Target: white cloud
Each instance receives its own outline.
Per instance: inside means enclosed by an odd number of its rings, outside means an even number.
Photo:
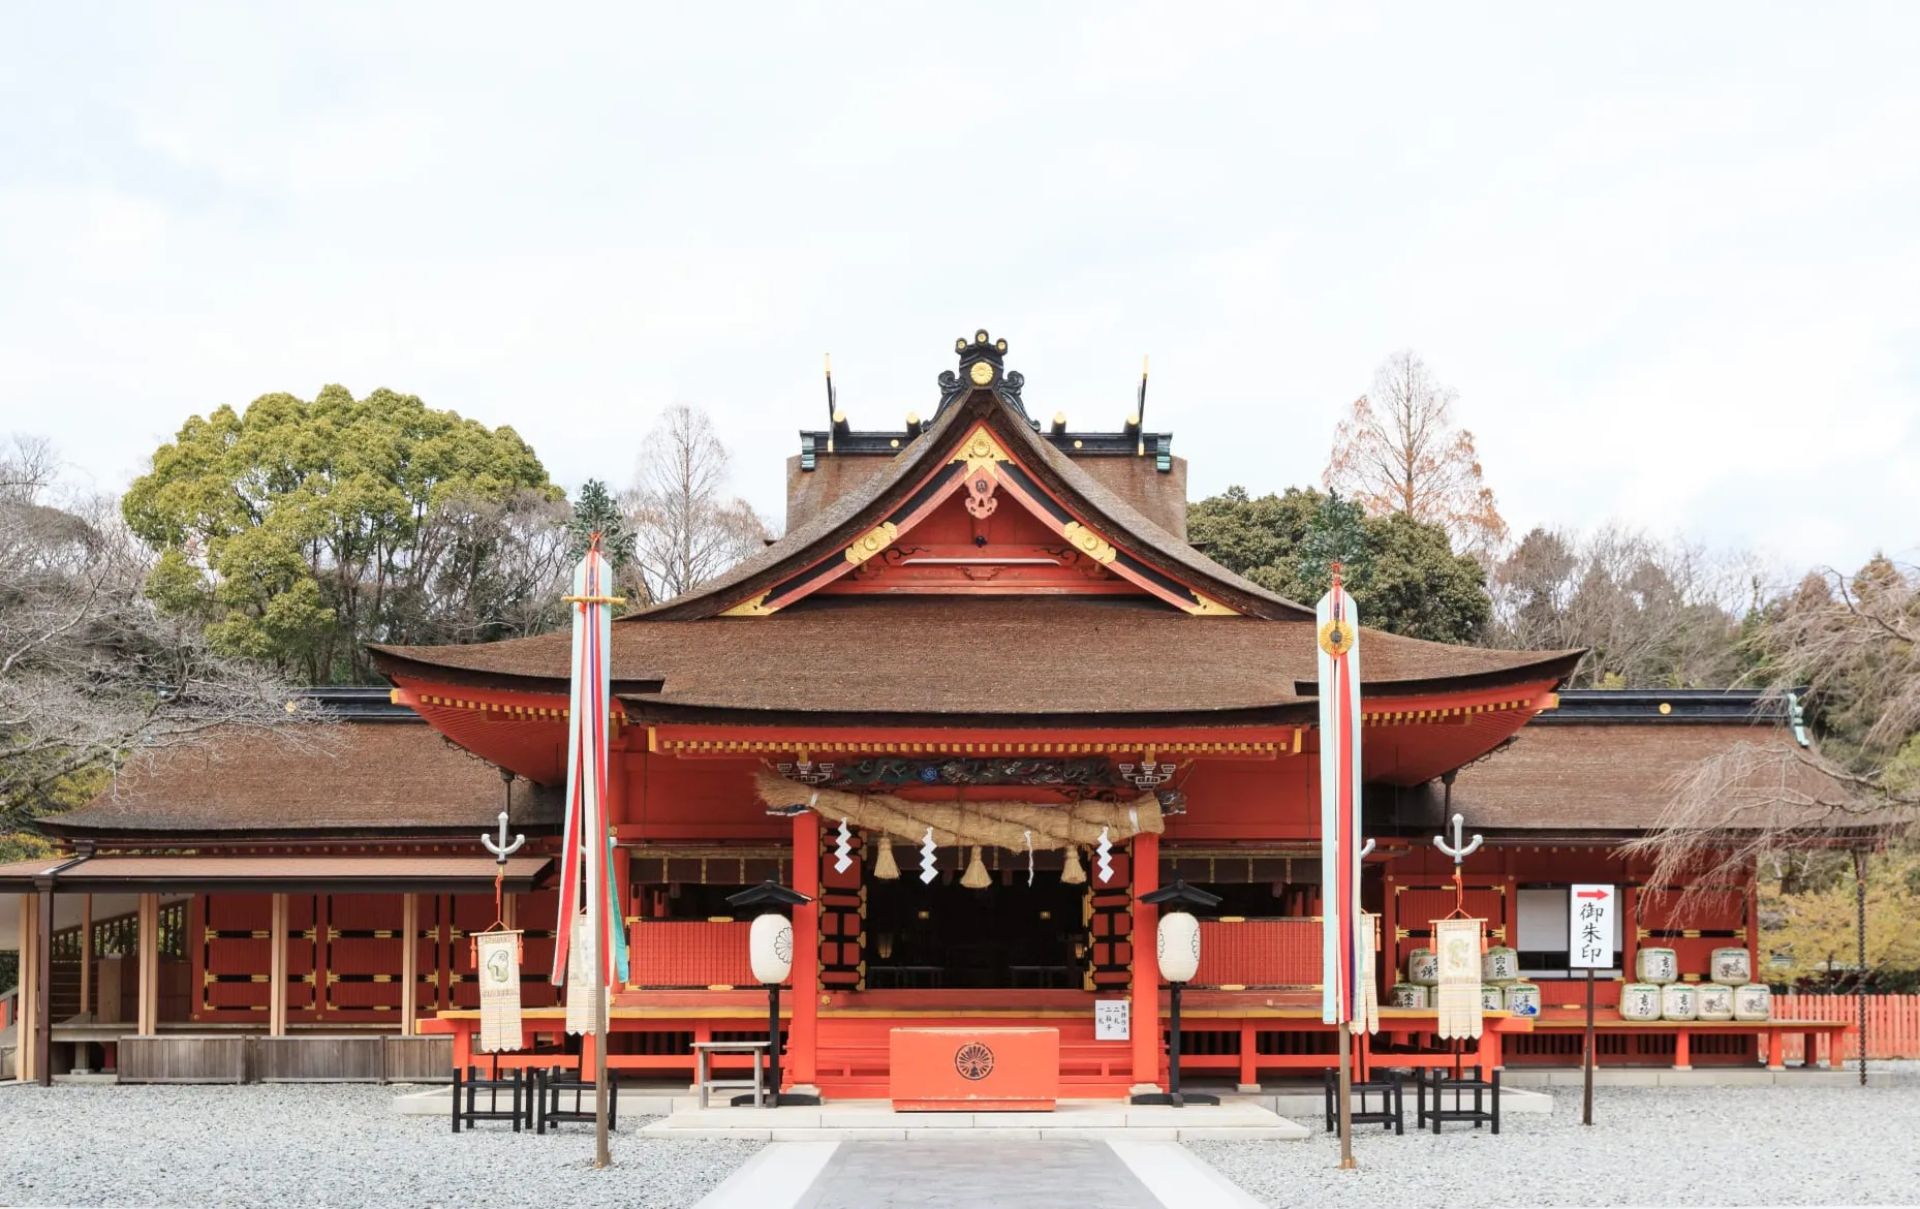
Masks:
[[[1840,562],[1914,545],[1920,407],[1919,92],[1902,57],[1916,19],[1903,7],[1821,16],[1742,6],[1609,10],[1608,23],[1545,11],[1102,8],[606,10],[534,17],[523,8],[207,9],[176,6],[99,27],[78,10],[40,9],[0,54],[0,425],[45,433],[104,484],[120,482],[186,415],[272,391],[388,385],[523,432],[563,481],[623,476],[658,408],[681,399],[709,407],[737,452],[740,488],[777,514],[794,430],[820,419],[819,356],[830,349],[856,422],[888,425],[927,405],[953,336],[984,323],[1011,340],[1035,412],[1111,424],[1126,411],[1141,353],[1154,354],[1153,421],[1174,427],[1197,491],[1317,482],[1335,420],[1387,351],[1410,344],[1453,384],[1512,520],[1589,526],[1614,516],[1711,540],[1765,545],[1789,563]]]

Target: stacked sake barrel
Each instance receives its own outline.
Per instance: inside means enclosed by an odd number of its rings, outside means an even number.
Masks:
[[[1679,981],[1677,954],[1672,949],[1648,947],[1638,950],[1635,963],[1635,979],[1622,987],[1619,1009],[1621,1019],[1633,1021],[1656,1021],[1662,1018],[1666,1007],[1664,988]],[[1674,1005],[1678,1007],[1690,1007],[1697,1012],[1697,1003]]]
[[[1390,999],[1394,1007],[1423,1010],[1434,1006],[1434,992],[1438,979],[1437,955],[1430,948],[1416,948],[1409,953],[1406,977],[1391,988]]]
[[[1515,986],[1528,985],[1520,982],[1518,951],[1506,946],[1492,946],[1483,955],[1483,980],[1480,997],[1483,1011],[1496,1011],[1513,1010],[1509,994]],[[1537,1008],[1523,1014],[1537,1014]]]
[[[1771,988],[1752,981],[1752,962],[1750,952],[1744,948],[1722,948],[1713,950],[1710,959],[1710,979],[1716,986],[1729,989],[1731,997],[1731,1019],[1747,1022],[1767,1021],[1771,1016]],[[1719,1011],[1717,995],[1715,1007]]]
[[[1635,966],[1636,980],[1623,985],[1619,1007],[1621,1019],[1639,1021],[1670,1020],[1684,1022],[1764,1021],[1770,1019],[1770,989],[1764,985],[1753,983],[1751,955],[1745,948],[1718,948],[1711,953],[1707,982],[1687,983],[1680,976],[1675,950],[1651,947],[1638,950]]]

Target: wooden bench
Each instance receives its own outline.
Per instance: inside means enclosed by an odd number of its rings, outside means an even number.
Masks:
[[[762,1059],[770,1043],[764,1040],[752,1041],[696,1041],[693,1046],[696,1060],[695,1082],[699,1107],[708,1108],[710,1092],[717,1089],[752,1088],[754,1107],[767,1107],[766,1070]],[[752,1078],[743,1080],[716,1080],[709,1064],[717,1052],[744,1053],[750,1057],[752,1065]]]

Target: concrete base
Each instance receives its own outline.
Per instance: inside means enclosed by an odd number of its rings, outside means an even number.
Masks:
[[[109,1072],[73,1072],[66,1074],[53,1075],[52,1080],[55,1084],[96,1085],[113,1085],[119,1082],[117,1074]]]
[[[1836,1087],[1859,1085],[1858,1069],[1833,1070],[1795,1067],[1777,1071],[1755,1066],[1730,1066],[1726,1067],[1695,1067],[1685,1070],[1662,1067],[1633,1068],[1601,1067],[1594,1072],[1595,1087],[1725,1087],[1758,1086]],[[1577,1068],[1507,1068],[1502,1071],[1503,1086],[1578,1088],[1583,1084],[1583,1072]],[[1893,1082],[1889,1072],[1869,1070],[1868,1084],[1882,1087]]]
[[[1053,1112],[895,1112],[885,1100],[848,1100],[815,1107],[682,1109],[642,1128],[643,1136],[671,1139],[734,1138],[781,1142],[864,1140],[916,1141],[981,1139],[1030,1140],[1085,1138],[1169,1141],[1210,1140],[1303,1140],[1311,1130],[1252,1102],[1236,1101],[1216,1106],[1136,1106],[1117,1101],[1061,1101]]]

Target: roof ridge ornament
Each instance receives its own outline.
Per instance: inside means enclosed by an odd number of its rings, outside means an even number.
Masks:
[[[958,371],[943,371],[938,378],[942,398],[935,412],[936,419],[973,389],[990,389],[1036,432],[1041,426],[1025,412],[1021,394],[1025,377],[1017,371],[1007,371],[1003,363],[1008,347],[1006,339],[993,340],[985,328],[977,329],[970,342],[965,336],[955,339],[955,351],[959,358]]]

